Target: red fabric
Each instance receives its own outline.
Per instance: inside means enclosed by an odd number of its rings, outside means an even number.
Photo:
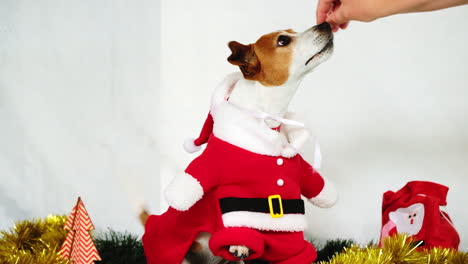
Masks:
[[[431,182],[418,181],[414,181],[406,184],[403,188],[396,192],[388,191],[383,195],[382,216],[382,231],[381,240],[388,235],[398,233],[398,227],[393,224],[389,216],[391,212],[394,212],[400,208],[405,208],[418,203],[423,204],[424,208],[424,215],[421,230],[412,236],[417,241],[424,240],[424,248],[440,247],[457,249],[460,242],[459,235],[451,223],[444,218],[444,216],[449,219],[448,215],[440,210],[440,206],[445,206],[447,203],[446,199],[449,188],[439,184]]]
[[[148,219],[145,225],[145,232],[142,239],[145,253],[148,264],[180,264],[183,260],[189,248],[200,232],[206,232],[213,233],[216,227],[216,221],[220,219],[217,218],[216,209],[213,209],[213,203],[212,194],[207,194],[204,198],[187,211],[181,212],[170,207],[163,215],[151,215]]]
[[[250,228],[240,227],[235,227],[231,228],[224,228],[215,233],[211,238],[209,244],[210,248],[214,255],[220,256],[225,259],[230,260],[237,260],[228,250],[229,246],[234,245],[243,245],[247,247],[252,251],[248,259],[257,259],[263,256],[265,248],[265,241],[261,233],[255,230]]]
[[[252,198],[266,198],[271,195],[280,194],[283,199],[301,199],[301,194],[308,198],[313,198],[320,193],[324,185],[324,180],[299,154],[289,159],[280,157],[284,160],[280,166],[277,162],[278,157],[257,154],[235,146],[221,140],[212,135],[204,152],[191,163],[185,171],[199,181],[204,191],[204,197],[187,211],[181,212],[171,208],[161,216],[151,216],[146,225],[146,230],[143,240],[148,263],[153,264],[179,264],[199,232],[204,231],[213,233],[224,230],[218,200],[225,197]],[[304,241],[303,232],[259,232],[255,231],[257,235],[237,237],[247,244],[258,245],[265,247],[265,251],[259,258],[283,264],[289,264],[291,259],[297,260],[297,256],[303,256],[293,263],[299,264],[311,263],[316,256],[315,250],[310,243]],[[215,236],[218,240],[227,241],[235,237],[225,237],[220,233]],[[277,185],[278,179],[283,179],[284,186]],[[263,246],[260,239],[264,239]],[[231,243],[237,242],[233,239]]]
[[[275,194],[280,194],[283,199],[300,199],[302,194],[309,199],[318,195],[323,188],[325,182],[318,172],[299,155],[289,158],[262,155],[251,152],[228,143],[211,135],[207,148],[201,155],[191,162],[185,172],[191,175],[198,180],[206,193],[216,187],[216,199],[228,197],[249,198],[266,198],[270,195]],[[277,179],[284,179],[284,186],[277,186]],[[278,166],[277,162],[278,158],[283,159],[283,164]]]
[[[242,227],[236,227],[232,228],[226,228],[219,231],[213,235],[210,241],[210,248],[214,254],[222,257],[225,259],[234,261],[239,260],[230,254],[228,249],[230,245],[245,245],[254,252],[246,259],[256,259],[260,258],[272,264],[310,264],[316,259],[317,255],[315,248],[309,242],[305,241],[302,232],[271,232],[259,231]]]
[[[281,129],[281,125],[278,126],[273,128],[270,128],[275,131],[280,132]]]
[[[199,146],[203,144],[207,143],[209,138],[212,133],[214,124],[214,121],[212,116],[211,113],[209,113],[206,119],[199,136],[198,138],[194,140],[194,144],[195,146]]]

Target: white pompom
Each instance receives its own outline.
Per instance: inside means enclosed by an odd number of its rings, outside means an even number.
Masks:
[[[193,153],[198,152],[201,148],[201,146],[197,146],[194,144],[194,140],[193,138],[189,138],[187,139],[186,139],[183,145],[185,151],[189,153]]]

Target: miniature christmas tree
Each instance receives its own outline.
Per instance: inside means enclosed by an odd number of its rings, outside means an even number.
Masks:
[[[94,261],[101,260],[98,252],[91,237],[90,232],[94,227],[91,221],[83,203],[79,196],[77,203],[73,209],[65,224],[65,229],[68,233],[60,251],[61,256],[65,259],[69,260],[74,264],[94,264]]]

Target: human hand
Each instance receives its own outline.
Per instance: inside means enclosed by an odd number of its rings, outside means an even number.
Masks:
[[[316,11],[316,19],[317,24],[320,24],[324,22],[328,22],[327,20],[328,16],[338,7],[342,4],[340,0],[319,0],[318,3]],[[340,24],[332,23],[328,23],[332,26],[333,33],[334,32],[338,31],[339,28],[344,29],[348,26],[349,22],[342,23]]]
[[[383,16],[385,10],[384,7],[379,5],[379,1],[373,0],[319,0],[316,13],[317,20],[317,24],[327,22],[331,25],[334,32],[338,31],[340,29],[345,29],[351,20],[363,21],[364,22],[369,22]]]
[[[432,11],[461,5],[468,4],[468,0],[392,0],[319,0],[316,13],[317,21],[317,25],[327,21],[331,25],[334,32],[338,31],[338,29],[345,29],[350,21],[353,20],[365,22],[369,22],[380,18],[392,15],[405,13],[422,12]]]

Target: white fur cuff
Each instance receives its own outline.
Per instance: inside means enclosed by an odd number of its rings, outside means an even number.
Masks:
[[[192,207],[196,202],[202,198],[203,194],[203,189],[198,180],[192,177],[191,175],[185,173],[175,177],[166,189],[164,194],[167,202],[172,207],[180,211],[185,211]]]
[[[185,151],[189,153],[193,153],[198,152],[201,148],[201,146],[196,146],[194,143],[194,139],[190,138],[189,138],[185,140],[183,146]]]
[[[309,199],[310,202],[316,206],[323,208],[329,208],[333,206],[337,201],[338,197],[336,189],[333,183],[329,181],[326,179],[324,179],[325,182],[322,190],[316,197]]]

